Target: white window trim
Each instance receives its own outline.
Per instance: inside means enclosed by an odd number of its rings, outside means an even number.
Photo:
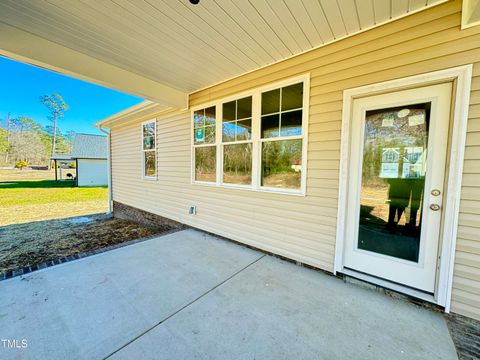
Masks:
[[[480,25],[480,19],[477,14],[476,18],[472,18],[472,16],[480,7],[480,2],[477,0],[463,0],[462,5],[462,15],[461,28],[462,30],[471,27]]]
[[[349,157],[351,113],[354,99],[361,97],[450,81],[456,82],[453,98],[454,110],[452,119],[453,123],[448,167],[446,171],[448,192],[445,201],[443,219],[443,234],[440,239],[440,246],[439,250],[440,264],[437,273],[435,296],[427,295],[407,287],[355,272],[354,276],[409,295],[415,296],[444,307],[446,313],[450,312],[457,233],[466,136],[472,72],[473,66],[471,64],[384,82],[346,90],[343,95],[342,126],[340,164],[339,187],[334,273],[341,272],[347,274],[353,273],[343,266],[345,224],[347,204],[348,171]]]
[[[225,145],[247,144],[252,143],[252,166],[251,183],[254,184],[255,183],[254,172],[254,160],[255,156],[254,147],[253,128],[254,124],[254,107],[253,94],[252,97],[252,113],[250,118],[252,123],[252,133],[251,138],[247,140],[224,142],[223,139],[223,104],[230,101],[223,101],[217,106],[220,108],[220,128],[221,130],[217,139],[216,140],[220,142],[220,156],[216,159],[220,162],[217,167],[217,172],[219,168],[221,170],[219,174],[217,174],[217,181],[221,187],[243,189],[248,190],[252,189],[252,185],[243,184],[225,183],[223,179],[223,170],[224,161],[223,163],[224,149]],[[236,101],[242,99],[246,97],[250,97],[250,95],[238,97],[231,101]],[[243,120],[241,119],[237,119],[234,122]],[[236,102],[236,108],[238,105]],[[218,152],[218,146],[217,149]]]
[[[157,173],[158,166],[157,161],[157,130],[156,117],[155,119],[151,119],[143,122],[142,121],[140,130],[141,142],[141,161],[142,167],[141,165],[142,170],[141,177],[144,180],[152,181],[153,180],[158,180]],[[144,125],[148,124],[153,122],[154,126],[154,135],[155,145],[154,149],[148,150],[144,150],[143,147],[144,146],[143,129]],[[155,154],[155,175],[153,176],[146,176],[145,173],[145,152],[154,152]]]
[[[310,81],[310,73],[305,74],[236,94],[196,106],[191,108],[191,116],[190,120],[191,126],[190,132],[191,140],[191,184],[253,191],[271,193],[275,193],[298,196],[305,196],[307,188],[308,125],[309,121]],[[227,102],[252,96],[252,140],[230,142],[236,144],[244,142],[252,142],[252,185],[246,185],[223,183],[223,146],[231,143],[222,143],[222,116],[223,109],[222,105]],[[303,81],[304,90],[303,95],[302,120],[302,136],[290,136],[265,139],[260,139],[261,109],[261,93],[295,84]],[[261,186],[261,147],[259,146],[263,140],[293,140],[296,139],[302,139],[302,155],[301,178],[301,189],[274,188]],[[216,140],[215,144],[208,144],[216,146],[216,182],[195,181],[195,163],[194,148],[207,145],[194,145],[194,111],[216,106]]]

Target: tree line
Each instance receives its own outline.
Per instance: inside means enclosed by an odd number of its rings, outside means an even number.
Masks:
[[[60,95],[56,94],[40,96],[40,101],[48,108],[48,118],[52,125],[43,126],[33,119],[25,116],[13,117],[7,115],[4,119],[0,121],[0,164],[3,166],[14,166],[21,162],[29,165],[50,166],[50,159],[53,154],[70,154],[74,133],[75,132],[69,131],[63,134],[57,124],[58,120],[63,117],[64,112],[68,110],[68,106],[64,101]]]

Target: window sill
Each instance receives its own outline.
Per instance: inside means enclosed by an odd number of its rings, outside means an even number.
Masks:
[[[198,181],[194,181],[190,184],[196,185],[200,185],[212,187],[216,187],[218,185],[214,182],[206,182]]]
[[[151,181],[155,181],[157,180],[157,176],[144,176],[143,175],[142,180]]]
[[[201,182],[195,181],[191,183],[192,185],[213,187],[221,189],[229,189],[244,190],[252,192],[264,193],[268,193],[293,196],[304,197],[306,196],[306,191],[300,190],[284,189],[263,187],[255,188],[251,186],[244,185],[226,184],[220,184],[208,182]]]

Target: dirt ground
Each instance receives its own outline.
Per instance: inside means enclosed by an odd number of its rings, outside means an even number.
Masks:
[[[117,219],[104,215],[93,215],[82,217],[52,220],[11,225],[0,227],[0,273],[23,268],[68,256],[93,250],[140,238],[162,233],[172,228],[166,227],[149,228],[130,221]]]
[[[361,205],[366,208],[370,208],[370,215],[374,217],[379,221],[386,223],[388,222],[389,207],[388,197],[389,187],[387,183],[383,185],[373,186],[369,186],[363,185],[361,195]],[[410,207],[409,205],[399,220],[397,225],[406,225],[406,217],[410,215]],[[420,222],[421,212],[420,210],[417,215],[416,223],[418,224]]]
[[[40,170],[22,169],[24,170],[16,169],[0,169],[0,182],[13,181],[27,181],[50,180],[55,180],[55,169],[47,170]],[[62,169],[62,178],[65,179],[67,173],[71,173],[74,177],[76,174],[76,169]],[[59,174],[60,170],[57,170],[59,178]]]

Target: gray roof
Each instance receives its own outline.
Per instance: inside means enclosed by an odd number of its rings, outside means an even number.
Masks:
[[[76,134],[73,142],[73,146],[72,150],[71,157],[75,159],[79,158],[92,159],[107,159],[107,140],[106,136],[99,135],[85,134]]]
[[[54,154],[51,158],[51,160],[72,160],[72,159],[71,155],[67,154]]]

